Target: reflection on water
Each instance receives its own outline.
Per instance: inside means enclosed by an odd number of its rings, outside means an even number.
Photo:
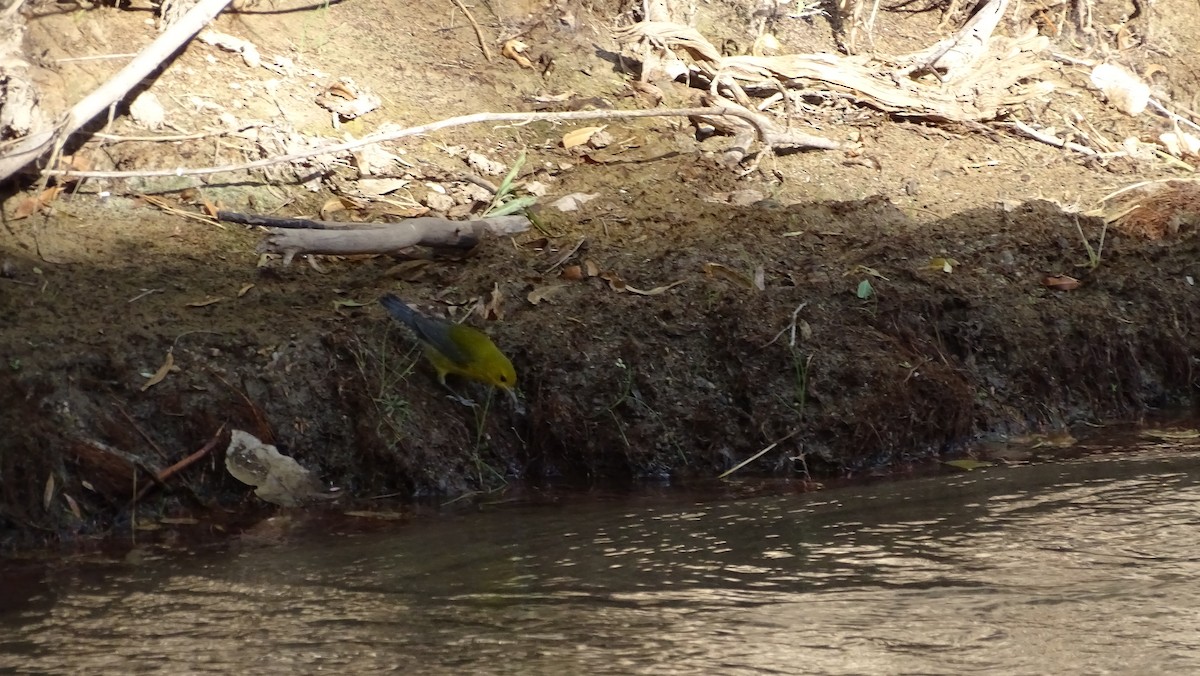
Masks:
[[[1159,450],[1084,462],[1014,468],[816,493],[698,504],[640,501],[559,509],[504,510],[405,526],[389,534],[314,538],[297,544],[131,566],[113,566],[50,576],[34,600],[0,615],[0,667],[37,672],[307,673],[318,669],[351,674],[393,671],[422,674],[727,674],[1200,673],[1200,482],[1200,453]]]

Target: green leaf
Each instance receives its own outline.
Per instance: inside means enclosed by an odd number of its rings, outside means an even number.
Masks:
[[[859,284],[856,291],[857,298],[865,300],[869,298],[873,293],[873,287],[868,279],[863,279]]]
[[[509,215],[523,210],[531,206],[537,202],[537,196],[527,195],[509,201],[493,209],[486,212],[484,216],[492,217]]]
[[[513,183],[517,175],[523,166],[526,160],[526,154],[524,149],[498,188],[496,195],[497,200],[501,199],[511,192]]]

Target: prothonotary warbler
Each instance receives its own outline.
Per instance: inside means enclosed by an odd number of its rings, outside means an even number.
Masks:
[[[487,335],[473,328],[426,316],[410,308],[404,301],[392,294],[386,294],[380,298],[380,302],[394,318],[411,329],[423,346],[427,358],[437,371],[439,382],[448,389],[445,379],[447,375],[453,373],[503,389],[515,400],[516,374],[512,364]]]

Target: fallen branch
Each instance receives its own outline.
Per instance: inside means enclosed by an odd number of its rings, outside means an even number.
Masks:
[[[884,60],[860,56],[842,57],[830,54],[795,54],[765,57],[755,56],[725,57],[694,28],[665,22],[640,22],[614,32],[615,39],[643,56],[643,70],[659,66],[667,75],[681,68],[673,51],[677,48],[693,58],[692,70],[708,81],[710,95],[723,86],[737,99],[745,96],[746,89],[755,88],[775,93],[780,82],[791,88],[804,88],[806,82],[818,82],[829,91],[893,114],[964,122],[994,119],[1002,109],[1048,94],[1055,87],[1049,82],[1022,83],[1033,80],[1047,67],[1039,55],[1049,42],[1033,28],[1014,38],[991,35],[991,29],[1007,7],[1007,2],[992,0],[977,21],[970,22],[954,37],[918,54]],[[913,64],[948,72],[945,80],[928,81],[906,77],[919,69]],[[969,63],[973,68],[960,74],[961,67]]]
[[[486,112],[454,117],[419,126],[372,135],[353,141],[245,163],[213,167],[140,171],[88,171],[44,170],[47,175],[68,175],[80,178],[134,178],[180,176],[195,176],[257,169],[325,155],[334,155],[370,145],[428,133],[451,127],[488,122],[509,122],[524,124],[542,121],[554,122],[651,117],[733,116],[746,119],[756,131],[759,139],[765,141],[772,137],[772,130],[762,126],[766,116],[750,112],[742,108],[721,107],[639,110],[597,110],[557,112],[493,113]],[[834,149],[841,147],[837,142],[817,137],[807,137],[813,141],[811,148]]]
[[[1093,149],[1083,145],[1065,140],[1051,134],[1037,130],[1019,121],[1012,121],[1009,125],[1033,139],[1050,145],[1065,149],[1074,151],[1089,156],[1098,156],[1102,154]],[[1114,155],[1126,154],[1122,152]]]
[[[0,182],[4,181],[31,162],[41,158],[47,151],[60,149],[69,137],[106,109],[120,102],[132,88],[139,85],[226,7],[230,0],[200,0],[181,20],[171,26],[141,52],[114,77],[73,106],[52,128],[32,133],[11,144],[0,148]]]
[[[470,12],[460,0],[451,0],[466,17],[473,28],[485,59],[488,61],[492,60],[491,53],[487,45],[487,41],[480,26]]]
[[[180,472],[209,454],[216,446],[225,428],[223,424],[210,441],[205,444],[202,448],[156,474],[151,475],[154,482],[146,485],[135,495],[130,504],[132,508],[156,486],[164,486],[167,479]]]
[[[288,265],[296,254],[346,255],[390,253],[414,246],[449,247],[469,249],[474,247],[488,234],[504,236],[523,232],[529,228],[528,218],[513,215],[468,221],[453,221],[436,217],[420,217],[392,223],[373,224],[353,229],[306,229],[270,228],[270,233],[258,246],[259,253],[283,254],[283,265]]]

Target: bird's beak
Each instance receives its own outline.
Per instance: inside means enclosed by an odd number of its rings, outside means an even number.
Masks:
[[[504,388],[504,390],[511,400],[514,408],[517,413],[521,415],[525,414],[526,410],[524,405],[515,389],[509,388]]]

